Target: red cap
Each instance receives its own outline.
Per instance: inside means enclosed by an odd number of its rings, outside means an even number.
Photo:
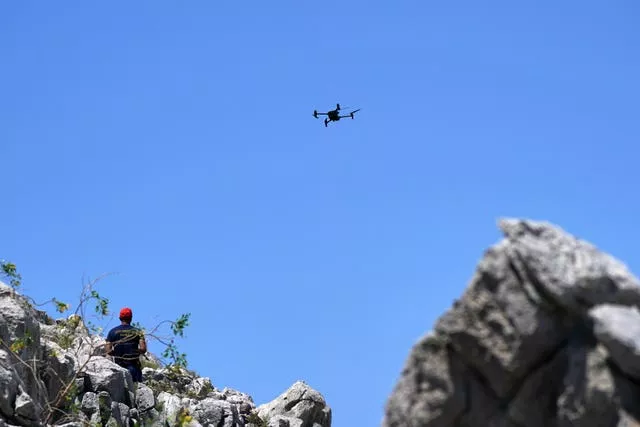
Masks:
[[[130,308],[126,307],[121,309],[119,317],[121,320],[124,319],[130,320],[132,317],[132,311]]]

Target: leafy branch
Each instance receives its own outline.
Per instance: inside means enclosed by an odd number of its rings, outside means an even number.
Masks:
[[[15,290],[20,287],[22,281],[22,277],[18,272],[15,264],[13,263],[2,260],[0,260],[0,267],[3,275],[9,278],[9,283],[11,287]]]
[[[58,327],[55,340],[65,352],[70,352],[80,363],[69,378],[62,378],[48,367],[43,368],[36,366],[43,361],[23,360],[24,350],[38,344],[26,330],[23,336],[8,343],[0,340],[0,346],[8,350],[19,366],[25,367],[41,391],[46,394],[43,375],[52,375],[58,380],[60,388],[55,397],[46,403],[46,408],[41,408],[46,423],[62,419],[73,420],[80,416],[74,402],[76,394],[76,379],[85,373],[91,360],[103,353],[102,345],[97,337],[104,329],[98,325],[103,324],[109,314],[109,299],[100,294],[94,287],[107,275],[103,275],[94,280],[86,280],[79,297],[79,302],[73,314],[58,322]],[[170,358],[169,369],[187,368],[187,355],[179,351],[175,343],[175,337],[184,337],[184,332],[189,323],[191,313],[180,315],[175,321],[163,321],[153,327],[150,333],[146,333],[142,325],[136,322],[133,326],[137,327],[141,337],[147,336],[156,340],[166,347],[162,354],[166,358]],[[17,297],[16,291],[22,282],[22,277],[18,272],[15,264],[0,260],[0,273],[10,279],[10,284],[14,292],[13,296]],[[20,303],[32,309],[31,303],[38,306],[52,304],[56,312],[63,313],[70,310],[70,304],[59,300],[55,297],[39,305],[28,296],[19,295]],[[169,323],[172,336],[164,337],[157,335],[160,327]],[[95,322],[91,321],[86,312],[87,305],[92,305],[93,311],[91,315]],[[50,354],[55,356],[57,352],[53,349]]]

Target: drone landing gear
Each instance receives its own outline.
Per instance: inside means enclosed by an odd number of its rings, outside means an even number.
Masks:
[[[330,120],[326,119],[324,121],[325,128],[326,127],[328,126],[328,121]]]

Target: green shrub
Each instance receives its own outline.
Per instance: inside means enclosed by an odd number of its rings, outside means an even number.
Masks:
[[[251,424],[257,427],[267,427],[268,425],[268,421],[264,419],[263,419],[254,411],[252,411],[248,416],[246,421]]]

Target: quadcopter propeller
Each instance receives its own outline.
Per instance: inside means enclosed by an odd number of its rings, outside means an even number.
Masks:
[[[345,110],[353,108],[356,108],[351,106],[346,106],[340,105],[341,109],[340,107],[340,110]]]

